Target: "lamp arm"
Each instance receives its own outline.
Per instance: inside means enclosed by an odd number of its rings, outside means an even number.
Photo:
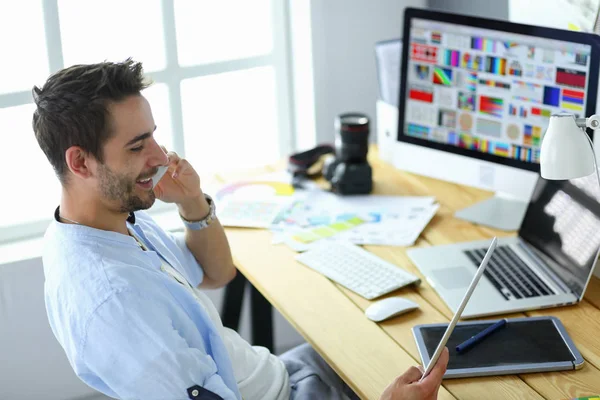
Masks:
[[[582,132],[585,136],[589,142],[593,157],[595,174],[598,181],[599,187],[600,185],[600,173],[598,170],[597,160],[593,143],[590,138],[588,134],[587,134],[584,129]],[[588,119],[590,119],[595,117],[598,118],[595,114],[593,116]]]
[[[600,127],[600,115],[595,114],[587,118],[575,118],[575,122],[578,127],[583,128],[590,128],[594,130],[599,129]]]

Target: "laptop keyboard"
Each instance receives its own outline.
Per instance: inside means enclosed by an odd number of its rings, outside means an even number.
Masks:
[[[484,274],[506,300],[539,297],[554,294],[553,290],[551,289],[540,279],[530,269],[510,247],[506,246],[498,246],[491,258]],[[486,248],[463,251],[477,268],[483,259],[487,249]]]

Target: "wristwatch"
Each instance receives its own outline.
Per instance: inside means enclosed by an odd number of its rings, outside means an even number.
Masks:
[[[208,215],[204,218],[198,221],[190,221],[186,219],[180,214],[180,217],[186,227],[192,230],[201,230],[207,227],[213,223],[216,219],[216,210],[214,202],[212,198],[208,195],[204,194],[205,199],[209,205],[209,211]]]

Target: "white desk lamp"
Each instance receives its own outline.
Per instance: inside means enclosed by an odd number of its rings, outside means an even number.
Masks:
[[[542,141],[540,153],[540,166],[542,178],[550,180],[565,180],[584,177],[596,172],[600,185],[600,178],[598,171],[594,148],[592,142],[585,131],[586,127],[596,130],[600,128],[600,115],[593,115],[588,118],[576,118],[570,114],[557,114],[551,116],[548,128]]]

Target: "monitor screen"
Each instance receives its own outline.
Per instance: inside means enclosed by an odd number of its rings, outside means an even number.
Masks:
[[[406,19],[403,70],[401,78],[399,140],[532,170],[539,170],[540,145],[551,115],[560,112],[572,113],[578,117],[589,116],[595,112],[598,74],[598,63],[594,40],[585,34],[476,18],[412,9],[418,13]]]
[[[519,233],[520,237],[527,242],[534,251],[571,290],[578,297],[582,296],[586,285],[591,275],[590,272],[595,266],[600,245],[600,190],[596,176],[593,174],[587,177],[568,180],[551,180],[539,179],[537,183]]]

